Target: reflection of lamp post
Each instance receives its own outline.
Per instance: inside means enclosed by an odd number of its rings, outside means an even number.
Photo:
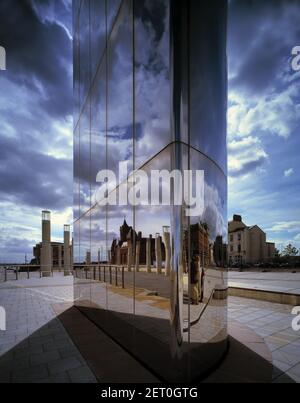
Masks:
[[[147,238],[146,243],[146,263],[147,273],[151,273],[152,260],[151,256],[152,250],[152,235],[149,235],[149,238]]]
[[[70,275],[70,265],[71,261],[70,244],[70,225],[64,225],[64,275],[66,276]]]
[[[88,248],[86,251],[86,265],[91,265],[91,252]]]
[[[133,250],[131,242],[129,242],[127,248],[127,268],[128,272],[131,272],[132,270],[132,256]]]
[[[58,266],[59,272],[61,272],[62,264],[62,245],[60,245],[62,244],[58,245],[57,251],[58,255]]]
[[[170,276],[171,270],[171,257],[170,238],[170,227],[168,226],[164,226],[163,229],[163,240],[165,248],[165,274],[166,276]]]
[[[140,231],[138,234],[136,245],[135,262],[135,271],[138,272],[139,272],[140,266],[139,268],[140,262],[140,253],[141,241],[140,241],[142,237],[142,233]]]
[[[155,244],[156,260],[157,274],[161,274],[162,272],[162,259],[161,242],[161,238],[159,233],[156,233]]]

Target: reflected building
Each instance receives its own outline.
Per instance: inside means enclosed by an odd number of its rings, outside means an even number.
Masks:
[[[51,242],[51,247],[52,267],[55,269],[61,269],[64,265],[64,247],[63,243],[57,242]],[[41,263],[41,257],[42,243],[39,243],[35,245],[33,249],[33,253],[35,264],[40,265]]]
[[[226,143],[227,79],[226,37],[227,25],[227,0],[74,0],[73,5],[74,35],[74,226],[73,257],[76,270],[75,291],[76,304],[90,318],[155,373],[158,378],[171,382],[196,380],[208,373],[223,357],[227,349],[227,166]],[[99,206],[93,197],[97,188],[96,175],[100,170],[107,169],[117,172],[119,161],[126,161],[130,170],[141,169],[147,173],[157,170],[204,170],[204,209],[198,217],[187,217],[185,206],[170,205],[148,206],[141,202],[139,206]]]
[[[150,244],[149,253],[149,258],[151,266],[156,262],[156,249],[155,247],[156,239],[153,238],[151,234],[146,238],[142,236],[142,232],[136,233],[133,228],[127,224],[126,220],[124,220],[123,224],[120,228],[120,235],[119,239],[114,239],[111,246],[109,257],[109,263],[113,265],[127,265],[131,259],[132,264],[136,264],[137,253],[138,255],[138,266],[145,266],[147,263],[147,242],[151,243]],[[166,260],[165,259],[165,248],[161,238],[159,235],[159,241],[162,254],[162,261]],[[130,252],[132,256],[130,258]]]
[[[229,243],[228,249],[229,259],[229,264],[232,265],[255,264],[272,261],[275,257],[275,243],[267,242],[267,235],[258,225],[248,226],[244,223],[241,215],[234,215],[233,220],[228,223]]]

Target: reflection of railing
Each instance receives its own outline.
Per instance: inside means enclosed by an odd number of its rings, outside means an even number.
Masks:
[[[107,283],[107,279],[109,279],[108,283],[113,284],[117,287],[121,285],[124,290],[125,286],[125,266],[109,265],[74,265],[74,274],[76,278],[80,279],[79,273],[84,273],[84,278],[87,280],[92,280]],[[92,276],[88,275],[92,274]]]
[[[209,298],[207,302],[201,311],[197,319],[191,322],[189,326],[188,327],[183,329],[183,332],[186,333],[190,330],[189,329],[199,323],[199,322],[204,314],[206,310],[210,304],[214,296],[216,290],[214,289],[213,289]]]

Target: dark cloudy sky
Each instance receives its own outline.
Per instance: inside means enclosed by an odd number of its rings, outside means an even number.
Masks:
[[[271,240],[276,241],[279,247],[289,241],[300,246],[300,80],[300,74],[291,70],[291,51],[294,46],[300,45],[300,0],[230,0],[229,39],[228,47],[229,59],[229,103],[228,120],[229,154],[229,215],[234,212],[241,213],[248,224],[259,224],[266,230]]]
[[[53,222],[54,238],[60,238],[62,229],[61,225],[65,222],[71,222],[72,216],[72,87],[72,0],[0,0],[0,45],[5,47],[7,54],[7,72],[0,71],[0,255],[0,261],[23,260],[25,252],[31,255],[33,245],[40,240],[40,210],[46,208],[53,211]]]
[[[0,0],[0,46],[5,46],[7,53],[7,71],[0,74],[0,261],[22,260],[26,251],[30,255],[34,243],[40,239],[40,210],[46,208],[53,211],[53,233],[55,240],[60,238],[63,224],[72,220],[72,36],[72,0]],[[230,191],[229,214],[241,213],[249,225],[257,223],[267,230],[270,239],[281,245],[290,241],[300,247],[300,194],[299,165],[300,135],[300,75],[290,69],[292,47],[300,44],[300,0],[230,0],[230,8],[228,53],[229,57],[229,107],[228,118]]]

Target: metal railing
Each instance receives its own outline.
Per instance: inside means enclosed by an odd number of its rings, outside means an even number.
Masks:
[[[40,265],[13,264],[6,264],[4,265],[0,265],[0,283],[10,281],[17,281],[23,279],[37,278],[41,278],[43,275]],[[53,268],[50,273],[50,276],[52,276],[56,273],[63,271],[63,267],[62,269],[57,268]]]
[[[108,283],[117,287],[121,287],[125,290],[125,266],[109,265],[74,265],[74,276],[79,279],[91,280],[106,283]]]

